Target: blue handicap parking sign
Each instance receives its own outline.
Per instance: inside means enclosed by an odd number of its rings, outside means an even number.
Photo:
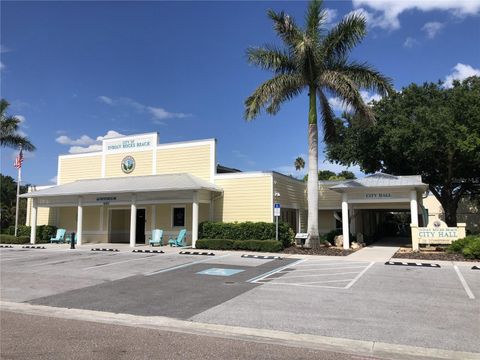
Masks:
[[[239,269],[233,269],[215,268],[210,268],[196,273],[199,274],[205,275],[224,276],[230,276],[238,273],[243,271],[245,270]]]

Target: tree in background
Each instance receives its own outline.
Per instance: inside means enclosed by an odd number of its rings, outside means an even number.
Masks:
[[[359,14],[352,14],[344,18],[330,29],[325,26],[327,13],[322,7],[322,1],[314,0],[309,5],[306,13],[304,30],[298,26],[292,17],[282,12],[269,11],[268,15],[274,24],[274,29],[283,42],[283,48],[272,45],[247,49],[248,62],[273,73],[273,77],[261,84],[245,102],[245,119],[250,120],[255,119],[260,113],[261,109],[266,109],[267,113],[274,115],[279,111],[281,104],[299,95],[306,89],[309,100],[308,123],[308,143],[309,151],[307,192],[308,196],[308,221],[307,230],[309,237],[306,242],[306,247],[319,248],[320,244],[318,225],[318,145],[317,100],[318,99],[325,142],[333,138],[335,128],[334,115],[328,100],[329,95],[337,97],[358,114],[372,122],[374,117],[370,107],[364,103],[359,91],[360,88],[365,88],[383,95],[392,91],[391,80],[384,76],[367,64],[349,60],[349,53],[366,35],[366,18]]]
[[[346,170],[342,171],[337,174],[335,174],[335,172],[328,170],[320,170],[318,173],[318,179],[322,181],[344,180],[356,179],[356,177],[354,173]],[[308,180],[308,174],[304,176],[303,180],[306,181]]]
[[[15,180],[11,177],[0,174],[1,187],[0,188],[1,222],[1,229],[4,230],[10,226],[14,225],[15,219],[16,192],[17,184]],[[26,216],[26,198],[25,201],[20,201],[19,205],[19,224],[25,224]],[[24,186],[20,186],[20,193],[26,193],[28,188],[28,184]]]
[[[9,103],[4,99],[0,99],[0,145],[3,147],[8,147],[12,148],[17,149],[21,147],[26,151],[34,151],[35,147],[30,141],[27,137],[23,136],[18,132],[19,128],[20,121],[17,117],[8,115],[6,113]]]
[[[295,168],[297,171],[302,170],[305,166],[305,160],[301,157],[297,157],[294,163]]]
[[[429,184],[429,189],[440,202],[445,212],[446,223],[450,226],[456,226],[456,216],[459,200],[466,195],[478,198],[478,187],[480,183],[480,77],[471,77],[461,82],[454,82],[453,87],[447,89],[440,84],[428,83],[421,85],[412,84],[398,93],[385,97],[373,106],[377,122],[375,126],[369,127],[362,126],[359,117],[345,117],[337,121],[338,141],[327,145],[327,159],[347,166],[358,164],[365,173],[380,171],[396,175],[404,175],[421,174],[423,181]]]

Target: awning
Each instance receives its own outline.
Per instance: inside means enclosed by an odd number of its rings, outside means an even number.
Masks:
[[[330,189],[339,192],[343,192],[350,189],[375,188],[412,188],[419,189],[424,191],[428,188],[427,184],[423,183],[420,175],[406,176],[398,176],[382,173],[377,173],[365,177],[361,179],[349,180],[330,187]]]
[[[111,178],[90,179],[80,180],[73,182],[23,194],[19,197],[26,198],[36,198],[66,196],[94,195],[101,194],[144,193],[155,192],[175,191],[198,190],[207,190],[213,192],[222,192],[222,189],[214,184],[187,173],[180,174],[169,174],[146,176],[130,176]]]

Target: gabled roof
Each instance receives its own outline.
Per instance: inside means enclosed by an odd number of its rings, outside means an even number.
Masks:
[[[374,173],[376,174],[369,175],[361,179],[357,179],[343,182],[334,186],[330,187],[331,190],[335,190],[339,191],[347,189],[376,188],[401,187],[423,188],[427,188],[429,186],[421,181],[421,175],[405,176],[396,176],[388,174],[382,173]]]
[[[128,193],[151,192],[194,190],[207,190],[217,192],[222,192],[222,189],[214,184],[187,173],[180,174],[171,174],[144,176],[107,178],[80,180],[70,183],[50,187],[46,189],[35,191],[21,195],[21,197],[28,198],[55,196],[84,195],[95,194],[109,194]]]

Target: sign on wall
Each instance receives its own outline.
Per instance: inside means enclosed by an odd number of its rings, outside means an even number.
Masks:
[[[459,239],[459,232],[457,227],[448,227],[445,222],[438,219],[435,219],[430,221],[427,227],[418,227],[418,238],[420,244],[451,244],[455,240]]]
[[[130,151],[141,151],[152,150],[157,144],[157,134],[148,135],[134,136],[125,138],[113,139],[107,139],[103,141],[103,147],[104,151],[108,153],[112,153]]]

